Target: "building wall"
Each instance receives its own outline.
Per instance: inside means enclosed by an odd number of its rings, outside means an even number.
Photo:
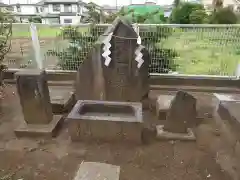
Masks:
[[[75,24],[79,24],[81,19],[81,16],[60,16],[60,24]],[[71,20],[71,23],[69,22],[70,23],[66,23],[66,20]]]
[[[32,15],[37,14],[36,9],[37,6],[31,5],[20,5],[19,10],[20,8],[20,12],[18,12],[17,8],[18,10],[17,6],[14,6],[14,13],[26,15]]]

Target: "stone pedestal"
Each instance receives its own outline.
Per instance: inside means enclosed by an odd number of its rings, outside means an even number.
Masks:
[[[72,140],[75,141],[89,141],[93,140],[104,141],[128,141],[139,143],[141,143],[143,123],[142,118],[142,107],[141,103],[117,102],[103,101],[99,101],[79,100],[73,109],[68,116],[69,128],[69,132]]]
[[[61,116],[53,116],[52,109],[50,99],[48,86],[47,84],[46,75],[45,71],[35,69],[33,70],[23,70],[16,73],[16,81],[17,89],[20,100],[21,105],[25,123],[24,121],[15,131],[16,136],[26,136],[45,135],[49,135],[53,136],[55,131],[61,120]]]

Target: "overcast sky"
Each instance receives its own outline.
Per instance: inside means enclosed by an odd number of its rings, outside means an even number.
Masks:
[[[89,2],[91,1],[96,3],[100,5],[107,5],[105,4],[112,6],[116,6],[116,0],[82,0],[85,2]],[[146,0],[117,0],[117,4],[120,6],[123,5],[127,5],[131,3],[134,4],[138,4],[145,3]],[[39,1],[40,0],[0,0],[3,2],[7,4],[22,3],[35,3]],[[151,0],[152,1],[158,2],[156,3],[158,4],[162,4],[160,5],[167,4],[172,4],[173,0]],[[147,0],[149,1],[150,1],[150,0]]]

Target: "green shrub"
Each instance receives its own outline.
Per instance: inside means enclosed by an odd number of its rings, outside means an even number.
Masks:
[[[38,23],[42,23],[42,21],[41,17],[31,17],[27,20],[29,20],[29,22]]]

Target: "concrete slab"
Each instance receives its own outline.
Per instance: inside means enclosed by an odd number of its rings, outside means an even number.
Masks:
[[[61,124],[64,120],[62,116],[60,115],[55,115],[54,114],[53,119],[49,124],[26,124],[25,121],[16,129],[15,128],[15,133],[17,137],[55,137],[57,134],[58,130],[61,125]]]
[[[214,96],[220,101],[234,101],[232,102],[240,101],[240,95],[238,94],[233,94],[219,93],[213,93]]]
[[[79,168],[73,180],[119,180],[120,171],[120,167],[118,166],[113,165],[109,164],[92,162],[82,162],[84,163],[80,164]]]
[[[166,118],[167,111],[169,110],[171,103],[175,96],[173,95],[160,95],[157,97],[156,104],[156,113],[158,120],[165,120]]]
[[[188,132],[189,133],[175,133],[164,131],[164,125],[158,125],[156,126],[157,134],[157,139],[164,140],[178,140],[191,141],[195,141],[196,139],[196,138],[193,132],[189,127]]]
[[[73,107],[76,102],[75,99],[75,97],[73,92],[73,88],[69,86],[49,86],[50,100],[51,98],[52,109],[53,113],[60,113],[69,112]]]
[[[236,101],[226,101],[224,102],[220,102],[219,106],[218,107],[217,111],[219,115],[223,121],[227,121],[230,125],[232,129],[237,135],[239,138],[240,136],[240,102]]]

